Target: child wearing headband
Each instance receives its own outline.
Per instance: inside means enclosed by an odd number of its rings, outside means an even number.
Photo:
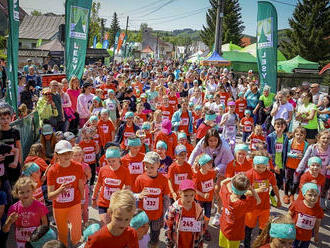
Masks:
[[[147,215],[143,210],[139,209],[137,209],[135,214],[131,220],[130,222],[130,226],[136,230],[139,242],[139,248],[143,248],[148,247],[148,244],[150,240],[150,238],[148,234],[149,226],[149,219]]]
[[[244,228],[245,216],[248,211],[250,211],[260,204],[261,201],[258,195],[252,186],[249,179],[241,172],[232,178],[227,178],[221,182],[220,196],[222,200],[223,207],[220,222],[220,226],[221,230],[219,236],[219,246],[227,248],[227,247],[236,248],[240,247],[240,243],[244,238]],[[248,192],[254,196],[252,197],[248,197],[246,196]]]
[[[102,154],[103,154],[106,143],[109,142],[113,141],[115,136],[115,129],[114,125],[110,119],[109,118],[109,110],[105,109],[102,109],[100,117],[100,120],[98,121],[97,128],[97,133],[99,134],[100,146],[101,151],[103,151]]]
[[[246,115],[240,121],[240,128],[241,126],[243,133],[242,140],[244,143],[248,140],[247,139],[251,134],[254,127],[254,121],[252,117],[251,116],[251,111],[247,109],[246,109],[244,113]]]
[[[46,225],[42,225],[38,227],[32,232],[32,233],[29,240],[25,245],[26,248],[42,248],[45,243],[51,240],[56,240],[57,238],[57,236],[54,230],[53,229]]]
[[[234,151],[235,153],[235,159],[228,163],[226,167],[225,176],[226,178],[230,178],[234,176],[240,172],[245,172],[251,169],[252,167],[251,163],[246,159],[247,154],[249,150],[248,145],[244,144],[236,144]]]
[[[22,169],[22,174],[23,176],[30,177],[36,184],[36,188],[33,193],[33,197],[37,200],[44,204],[45,204],[45,200],[43,195],[42,186],[43,182],[41,180],[41,173],[40,168],[36,163],[32,162],[24,164],[24,165]]]
[[[142,142],[146,145],[145,146],[149,148],[149,149],[149,152],[153,143],[153,136],[151,132],[151,123],[149,122],[144,122],[142,125],[142,130],[144,131],[145,135],[144,142]],[[146,151],[143,153],[148,152],[148,151],[147,151]]]
[[[296,237],[296,231],[294,223],[290,215],[281,215],[270,219],[262,232],[256,239],[253,243],[252,248],[291,248],[292,244]]]
[[[170,165],[171,165],[173,161],[171,157],[167,155],[166,154],[167,148],[167,144],[163,141],[161,140],[157,142],[156,147],[156,152],[159,154],[160,158],[160,166],[158,170],[158,172],[162,174],[166,174],[168,173],[168,169]]]
[[[320,192],[318,185],[314,183],[306,183],[301,187],[301,192],[303,196],[303,199],[298,198],[289,208],[289,214],[293,219],[295,223],[297,233],[296,238],[293,244],[292,248],[305,248],[309,247],[310,241],[314,233],[314,240],[317,244],[319,241],[319,229],[321,221],[324,215],[324,213],[322,209],[318,203]]]
[[[188,138],[186,134],[187,133],[181,132],[179,132],[178,135],[178,144],[184,145],[186,147],[187,151],[187,158],[189,158],[194,148],[194,146],[188,142]],[[192,136],[191,137],[192,139]]]
[[[246,177],[250,180],[251,184],[258,194],[261,200],[261,204],[257,206],[251,211],[247,212],[245,220],[245,232],[244,247],[249,248],[251,240],[251,235],[253,230],[257,225],[257,221],[259,224],[259,229],[263,230],[266,226],[269,219],[270,213],[270,187],[272,187],[278,200],[277,207],[281,207],[281,202],[279,192],[276,181],[274,173],[268,170],[267,167],[269,164],[269,158],[265,156],[262,153],[258,154],[257,152],[253,159],[253,168],[246,172]]]

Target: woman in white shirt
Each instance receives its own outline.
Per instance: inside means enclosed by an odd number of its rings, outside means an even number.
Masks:
[[[276,97],[277,101],[274,103],[273,108],[271,112],[271,116],[273,117],[272,122],[273,127],[274,125],[275,120],[281,118],[285,120],[287,124],[287,128],[288,128],[292,119],[293,113],[293,106],[288,101],[288,92],[283,90],[278,92]]]

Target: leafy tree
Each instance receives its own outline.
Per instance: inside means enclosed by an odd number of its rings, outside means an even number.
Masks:
[[[329,0],[299,0],[293,13],[293,17],[289,19],[289,24],[291,28],[286,31],[288,40],[282,40],[281,45],[282,50],[288,59],[299,55],[308,60],[316,62],[321,62],[321,64],[325,64],[330,58],[330,47],[329,43],[330,31],[330,15]]]
[[[97,40],[99,41],[101,37],[101,19],[99,16],[99,11],[101,6],[99,1],[97,3],[93,1],[91,10],[89,26],[88,41],[88,47],[92,46],[93,44],[94,37],[95,35],[97,36]]]
[[[120,25],[118,19],[117,14],[115,11],[114,13],[111,24],[109,32],[109,41],[110,47],[113,46],[115,39],[115,37],[118,31],[120,32],[121,28],[120,30]]]
[[[241,8],[239,4],[239,0],[224,0],[224,15],[222,27],[223,28],[222,37],[222,42],[227,43],[231,42],[238,45],[241,45],[241,40],[243,36],[242,33],[244,29],[241,13]],[[217,0],[209,0],[212,7],[208,11],[206,15],[206,19],[207,25],[203,25],[203,29],[201,31],[200,35],[203,42],[211,49],[214,44],[215,36],[216,22],[217,4]]]
[[[43,13],[37,10],[33,10],[31,13],[32,16],[41,16],[42,14]]]

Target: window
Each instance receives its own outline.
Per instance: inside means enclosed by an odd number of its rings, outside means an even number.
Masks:
[[[23,48],[22,47],[22,42],[19,42],[19,49]]]
[[[36,48],[36,43],[31,43],[31,47],[32,49]]]

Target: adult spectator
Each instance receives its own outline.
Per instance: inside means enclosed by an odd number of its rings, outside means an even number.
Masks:
[[[21,104],[25,104],[27,106],[28,110],[32,111],[34,108],[35,103],[38,101],[38,95],[35,88],[36,88],[36,82],[33,80],[29,80],[25,86],[24,90],[20,93],[20,102]]]
[[[56,107],[58,112],[58,116],[56,118],[56,125],[53,127],[57,130],[55,131],[63,131],[64,123],[64,117],[62,103],[61,97],[59,93],[59,83],[55,80],[54,80],[50,82],[50,87],[52,95],[52,99],[55,104]]]
[[[23,67],[23,71],[26,76],[29,72],[29,68],[32,66],[36,72],[37,70],[37,68],[33,63],[32,59],[27,59],[27,64]]]
[[[40,122],[40,126],[43,126],[43,123],[48,123],[52,125],[54,128],[57,124],[56,116],[57,117],[58,116],[58,112],[55,104],[52,97],[52,93],[50,88],[44,88],[42,91],[42,95],[39,99],[36,105],[36,109],[39,115]]]
[[[82,128],[89,118],[91,114],[89,110],[92,103],[92,100],[94,96],[95,95],[91,93],[93,84],[88,82],[85,82],[83,85],[82,91],[77,100],[77,112],[79,115],[79,124],[80,128]]]
[[[315,143],[316,139],[316,135],[318,134],[318,125],[317,112],[317,108],[315,104],[313,102],[313,97],[311,92],[304,92],[301,96],[302,100],[302,104],[299,104],[297,108],[296,117],[295,117],[306,130],[306,138],[308,143],[311,144]]]
[[[206,82],[206,94],[213,94],[215,93],[217,89],[217,85],[216,83],[213,75],[210,75],[208,80]]]
[[[247,109],[249,109],[252,113],[258,104],[259,99],[260,95],[257,85],[256,86],[253,82],[250,89],[248,89],[244,95],[244,97],[247,101]],[[256,123],[256,115],[253,115],[254,120]]]
[[[313,98],[312,101],[316,106],[320,106],[322,104],[322,100],[324,96],[320,91],[320,85],[316,83],[312,83],[314,84],[311,84],[310,88],[310,92],[311,92]]]
[[[0,59],[0,84],[2,91],[0,93],[0,97],[2,97],[5,91],[7,85],[6,84],[7,77],[6,72],[6,64],[4,59]]]
[[[72,104],[69,96],[65,91],[64,93],[63,86],[64,88],[63,84],[59,84],[59,94],[61,98],[61,103],[63,110],[64,124],[63,128],[63,132],[65,132],[69,130],[70,122],[74,120],[76,118],[74,114],[74,112],[72,108]]]
[[[271,112],[271,108],[274,102],[275,94],[271,92],[270,93],[270,88],[267,84],[263,89],[263,93],[259,98],[259,102],[255,109],[253,110],[253,114],[256,115],[257,115],[257,120],[256,118],[258,124],[263,124],[266,118],[270,113]]]
[[[287,124],[287,129],[286,127],[287,130],[289,126],[292,119],[293,113],[293,106],[288,101],[288,92],[284,90],[283,90],[279,92],[278,91],[276,98],[277,101],[274,103],[273,108],[271,112],[272,119],[272,123],[273,127],[274,125],[275,120],[281,118],[285,120]]]
[[[330,97],[329,95],[325,95],[327,96],[323,97],[321,106],[318,108],[318,112],[320,120],[322,121],[325,128],[330,128]]]
[[[33,80],[35,81],[37,86],[42,87],[41,80],[40,76],[36,74],[36,71],[34,66],[30,66],[28,72],[26,76],[26,81]]]

